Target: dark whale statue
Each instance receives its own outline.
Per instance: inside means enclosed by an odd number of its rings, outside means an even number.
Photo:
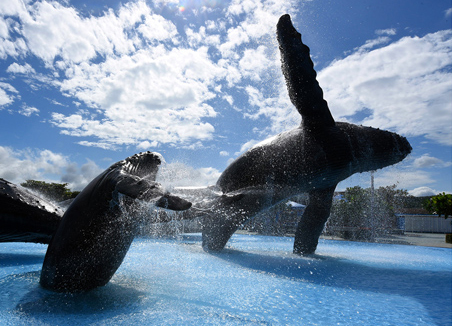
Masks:
[[[63,215],[63,211],[58,207],[53,204],[22,187],[0,178],[0,242],[30,242],[48,244],[56,230]]]
[[[48,247],[41,273],[40,284],[45,288],[56,291],[65,292],[86,291],[106,284],[121,264],[137,232],[140,222],[132,212],[128,214],[122,214],[122,210],[132,206],[135,199],[154,202],[156,206],[174,210],[185,210],[191,207],[190,202],[164,192],[160,184],[155,182],[155,177],[162,159],[160,155],[152,152],[147,152],[134,155],[122,161],[115,163],[88,184],[67,209]]]
[[[210,207],[199,207],[204,213],[203,235],[203,248],[208,251],[221,251],[233,233],[249,218],[283,200],[306,191],[309,195],[309,203],[297,227],[294,244],[294,254],[311,254],[315,252],[319,237],[329,216],[334,191],[337,184],[355,173],[375,170],[400,162],[411,152],[411,147],[407,139],[392,132],[340,122],[335,122],[323,97],[323,92],[316,79],[316,74],[310,57],[309,48],[302,43],[301,36],[294,28],[289,15],[283,15],[277,25],[277,36],[281,54],[282,68],[291,101],[302,116],[302,122],[299,127],[268,139],[250,149],[230,164],[218,179],[216,186],[223,194],[209,203]]]

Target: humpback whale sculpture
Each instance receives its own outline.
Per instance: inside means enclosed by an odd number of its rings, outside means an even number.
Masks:
[[[238,227],[249,218],[283,200],[304,192],[309,192],[309,203],[297,227],[294,244],[294,254],[311,254],[315,252],[319,237],[329,216],[334,189],[338,183],[355,173],[379,169],[396,163],[404,159],[411,151],[411,146],[405,138],[392,132],[340,122],[335,122],[323,97],[323,92],[316,79],[316,74],[310,57],[309,48],[302,43],[301,36],[293,26],[289,15],[283,15],[277,25],[277,36],[281,54],[282,68],[291,101],[302,116],[302,122],[299,127],[268,139],[250,149],[229,165],[219,178],[216,185],[223,194],[209,203],[210,207],[204,207],[203,248],[209,251],[220,251]]]
[[[137,231],[140,221],[132,214],[122,214],[122,208],[130,206],[135,199],[155,202],[156,206],[174,210],[185,210],[191,207],[190,202],[164,192],[160,184],[156,183],[155,179],[162,157],[155,153],[147,152],[134,155],[122,161],[115,163],[88,184],[67,209],[48,247],[42,269],[40,282],[43,287],[56,291],[73,292],[89,290],[107,283],[121,264]]]
[[[63,211],[58,207],[46,200],[21,187],[0,178],[0,242],[31,242],[48,244],[56,230],[63,215]]]

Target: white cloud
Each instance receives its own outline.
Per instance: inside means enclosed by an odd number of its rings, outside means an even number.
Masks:
[[[9,36],[9,28],[7,24],[4,20],[0,20],[0,37],[4,39],[8,38]]]
[[[0,146],[0,176],[5,179],[14,183],[19,183],[28,179],[49,180],[45,175],[58,174],[67,166],[68,162],[67,158],[60,154],[56,154],[46,150],[34,150],[28,149],[20,151],[15,151],[7,147]]]
[[[0,7],[0,14],[15,16],[20,19],[21,27],[15,31],[20,33],[27,42],[28,50],[41,59],[51,68],[56,57],[61,57],[59,64],[79,63],[93,59],[100,55],[122,55],[134,52],[143,46],[143,40],[150,42],[155,41],[162,41],[177,36],[177,30],[173,23],[166,20],[161,16],[153,14],[144,1],[129,2],[121,6],[116,14],[112,9],[97,17],[82,17],[75,8],[63,5],[57,2],[40,1],[33,4],[22,5],[9,1],[13,5]],[[5,40],[0,47],[0,58],[9,55],[15,56],[25,50],[22,37],[15,42],[9,39]],[[6,37],[10,28],[3,23],[0,27],[0,33]]]
[[[104,63],[88,65],[86,64],[74,66],[67,71],[67,78],[60,85],[62,91],[75,97],[103,113],[103,121],[80,115],[65,116],[61,114],[53,114],[53,123],[63,129],[65,133],[75,136],[89,136],[94,135],[104,141],[116,144],[132,144],[146,140],[162,143],[185,143],[195,139],[203,140],[211,138],[214,130],[212,125],[201,120],[206,117],[215,117],[216,111],[204,102],[215,96],[209,88],[214,86],[214,81],[223,74],[223,69],[217,66],[208,59],[207,48],[200,48],[196,50],[175,48],[169,51],[160,46],[149,50],[141,50],[130,56],[108,58]]]
[[[237,58],[237,54],[233,51],[236,47],[244,43],[248,43],[250,39],[249,36],[243,28],[242,26],[237,26],[239,27],[229,29],[227,32],[227,42],[221,44],[220,48],[221,54],[222,52],[223,57],[233,57]]]
[[[253,139],[250,140],[242,145],[240,149],[240,151],[235,153],[236,156],[241,154],[242,153],[243,153],[254,146],[260,142],[260,141]]]
[[[4,89],[0,88],[0,109],[3,106],[7,105],[13,102],[13,97],[7,94],[7,93]],[[1,84],[0,86],[1,88]]]
[[[449,9],[445,10],[445,16],[446,18],[450,18],[452,15],[452,8],[447,8]]]
[[[281,132],[295,127],[300,124],[301,116],[292,104],[289,99],[285,83],[281,75],[278,78],[272,81],[276,90],[266,91],[250,86],[246,87],[245,89],[247,93],[251,109],[245,112],[245,116],[253,119],[257,119],[261,116],[265,116],[271,120],[271,126],[266,130],[261,130],[260,133],[264,134],[268,133],[273,134]]]
[[[34,107],[32,107],[24,105],[18,112],[22,115],[29,117],[34,114],[39,115],[37,114],[41,111],[40,110]]]
[[[149,150],[158,146],[158,142],[154,142],[144,141],[137,145],[137,149],[142,150]]]
[[[391,28],[389,29],[382,29],[376,30],[375,34],[376,33],[378,35],[396,35],[396,30],[395,28]]]
[[[407,37],[381,48],[370,51],[362,48],[348,57],[334,62],[326,68],[319,72],[318,77],[319,82],[324,91],[325,97],[335,118],[350,118],[356,113],[364,109],[369,109],[373,112],[369,117],[356,122],[385,129],[390,129],[402,134],[410,136],[423,136],[440,144],[447,145],[452,145],[452,114],[452,100],[452,75],[451,71],[452,61],[450,54],[452,50],[452,29],[429,34],[423,37]]]
[[[270,61],[267,57],[265,53],[267,48],[264,46],[260,46],[256,49],[249,49],[245,50],[243,56],[239,62],[239,66],[243,76],[248,77],[252,79],[257,81],[261,80],[261,76],[262,72],[267,70],[270,65],[274,64],[274,61]]]
[[[10,48],[3,48],[2,56],[18,56],[19,48],[24,57],[31,54],[42,60],[49,73],[36,75],[29,85],[34,90],[50,85],[58,87],[63,94],[88,107],[88,112],[54,112],[50,123],[60,128],[64,134],[84,138],[79,144],[111,149],[124,145],[134,145],[138,148],[170,143],[185,148],[202,147],[202,141],[213,139],[215,130],[213,126],[206,118],[214,118],[218,112],[209,101],[222,97],[232,107],[232,98],[227,91],[217,91],[220,83],[226,80],[228,87],[233,87],[244,78],[261,83],[257,91],[262,94],[268,80],[273,80],[269,70],[277,70],[280,76],[274,36],[275,25],[280,15],[292,11],[290,1],[275,0],[265,1],[234,1],[226,12],[226,17],[207,21],[204,26],[189,25],[185,27],[186,40],[182,39],[174,23],[155,13],[144,1],[128,2],[119,6],[118,10],[109,9],[97,16],[81,13],[64,2],[11,2],[0,7],[0,13],[14,17],[14,26],[6,24],[0,25],[0,31],[7,39]],[[281,99],[274,93],[263,96],[265,102],[243,111],[249,117],[267,116],[279,128],[286,115],[272,105]],[[7,70],[11,73],[35,73],[34,69],[28,64],[13,63]],[[14,94],[8,93],[0,86],[0,106],[14,102]],[[16,39],[11,39],[13,29]],[[23,112],[31,115],[30,110]]]
[[[403,162],[395,165],[387,167],[381,170],[375,171],[374,177],[375,187],[386,186],[396,184],[398,189],[408,189],[408,190],[424,186],[435,183],[435,179],[430,172],[424,170],[414,169],[407,166]]]
[[[428,187],[422,186],[424,187],[419,187],[409,191],[409,194],[416,197],[433,196],[438,194],[439,192],[429,187]]]
[[[0,14],[2,15],[9,16],[20,15],[24,13],[25,11],[25,6],[23,1],[19,0],[10,0],[6,1],[1,1],[0,4]]]
[[[10,73],[17,74],[28,74],[35,73],[35,70],[27,63],[23,65],[17,64],[19,63],[14,62],[8,67],[6,71]]]
[[[413,167],[417,168],[421,168],[442,167],[447,167],[452,165],[452,162],[444,162],[443,160],[433,157],[432,158],[429,154],[425,154],[420,157],[415,159],[413,162]]]
[[[222,156],[229,156],[229,152],[227,151],[220,151],[219,155]]]
[[[30,11],[28,15],[22,17],[23,34],[27,41],[30,51],[51,66],[55,57],[59,55],[65,60],[79,62],[96,57],[96,50],[93,44],[97,44],[97,39],[92,29],[86,28],[81,28],[85,25],[83,19],[79,17],[75,9],[68,7],[64,7],[56,2],[51,3],[44,1],[35,3],[33,7],[29,7]]]
[[[64,172],[61,177],[61,182],[68,183],[68,187],[73,190],[83,190],[83,188],[103,171],[97,164],[90,160],[86,160],[88,161],[80,167],[75,163],[71,163],[66,166]]]
[[[250,40],[257,40],[264,41],[261,37],[267,37],[267,42],[274,42],[275,27],[278,20],[281,15],[287,13],[293,13],[293,4],[297,2],[280,0],[270,1],[255,1],[249,0],[245,1],[239,0],[235,0],[228,6],[227,15],[230,21],[235,21],[239,15],[245,14],[245,18],[238,26],[231,28],[227,31],[227,41],[220,46],[220,50],[225,57],[233,57],[235,49],[241,45],[250,42]]]
[[[68,183],[68,187],[73,190],[81,190],[95,177],[104,171],[93,162],[89,161],[80,167],[75,163],[70,161],[68,157],[58,153],[55,153],[49,150],[27,149],[23,150],[14,150],[8,147],[0,146],[0,177],[16,184],[19,184],[29,179],[38,180],[49,182]]]
[[[17,96],[13,95],[18,93],[18,91],[11,85],[7,83],[1,82],[0,83],[0,108],[1,110],[2,106],[6,106],[12,103],[13,103],[14,99]],[[15,93],[13,94],[10,93]]]
[[[187,38],[187,41],[190,46],[194,48],[207,45],[208,46],[212,46],[216,47],[220,45],[220,35],[218,34],[207,34],[208,30],[205,26],[201,26],[197,32],[193,29],[188,27],[185,29],[185,33]]]
[[[161,41],[173,38],[178,34],[176,27],[173,23],[165,19],[161,16],[153,14],[149,14],[145,16],[144,23],[139,25],[138,30],[146,39],[152,41],[156,40],[157,41]]]
[[[367,42],[356,50],[358,51],[356,52],[361,53],[367,51],[380,45],[388,43],[391,39],[388,37],[384,36],[374,39],[365,41]]]

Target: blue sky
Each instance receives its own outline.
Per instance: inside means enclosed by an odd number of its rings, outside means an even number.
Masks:
[[[79,189],[111,164],[137,152],[148,150],[160,152],[168,162],[159,178],[168,185],[211,185],[233,159],[258,142],[272,135],[296,127],[301,119],[289,100],[281,72],[275,32],[276,23],[281,14],[289,13],[311,52],[320,83],[334,119],[391,130],[407,137],[413,148],[412,154],[400,164],[375,172],[376,187],[395,184],[415,195],[427,195],[452,191],[452,30],[451,25],[452,7],[450,1],[373,1],[359,0],[333,1],[323,0],[301,1],[221,1],[217,0],[165,1],[37,1],[1,0],[0,8],[0,177],[17,183],[30,179],[69,183],[71,189]],[[338,185],[338,190],[357,185],[368,188],[370,180],[369,172],[351,177]]]

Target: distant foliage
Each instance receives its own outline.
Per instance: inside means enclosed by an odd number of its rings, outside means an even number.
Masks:
[[[444,215],[445,219],[446,219],[450,216],[452,216],[452,194],[446,194],[444,192],[432,197],[424,202],[423,207],[432,214],[438,214],[438,216]]]
[[[67,183],[60,184],[58,183],[48,183],[43,181],[31,180],[26,180],[26,182],[22,183],[21,182],[21,186],[28,188],[41,194],[47,198],[54,201],[59,202],[73,198],[74,198],[78,195],[79,191],[72,191],[67,188]]]
[[[400,213],[401,209],[405,207],[405,204],[411,197],[406,190],[402,190],[396,189],[396,185],[392,185],[373,190],[369,188],[365,189],[358,186],[347,188],[342,199],[333,202],[331,214],[326,226],[326,232],[333,235],[339,235],[344,238],[355,240],[367,240],[372,241],[374,237],[381,235],[397,228],[397,219],[396,214]]]

